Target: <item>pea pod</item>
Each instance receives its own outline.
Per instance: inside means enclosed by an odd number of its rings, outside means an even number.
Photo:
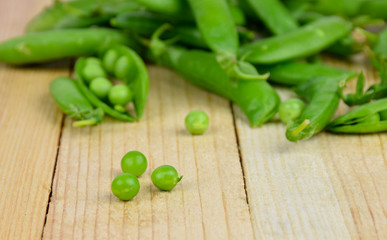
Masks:
[[[135,118],[127,112],[124,113],[117,111],[98,98],[94,93],[90,91],[85,81],[82,76],[82,72],[86,64],[86,58],[81,58],[79,59],[78,59],[75,65],[76,81],[75,81],[77,86],[83,95],[89,100],[92,105],[101,109],[107,114],[117,119],[124,121],[132,122],[135,121]]]
[[[59,77],[50,83],[50,92],[58,106],[62,109],[64,113],[79,121],[74,122],[73,125],[79,127],[89,125],[95,125],[101,123],[103,118],[103,111],[100,109],[95,109],[89,101],[82,94],[77,87],[74,80],[70,78],[66,77]]]
[[[269,81],[278,84],[289,86],[296,86],[309,81],[323,76],[327,78],[334,78],[339,77],[342,79],[348,80],[356,76],[357,74],[356,72],[351,70],[338,68],[321,64],[313,64],[302,62],[285,62],[280,64],[272,65],[258,65],[257,67],[260,72],[270,72]]]
[[[360,106],[337,118],[333,121],[327,126],[327,130],[332,132],[343,133],[371,133],[387,131],[387,119],[379,117],[380,113],[387,111],[387,99],[381,99]]]
[[[220,52],[225,53],[231,55],[236,55],[239,43],[237,34],[236,27],[230,13],[227,2],[224,0],[188,0],[190,6],[194,14],[197,25],[209,47],[215,52]]]
[[[294,19],[286,8],[281,1],[277,0],[245,0],[255,13],[265,24],[274,34],[278,35],[290,32],[298,28],[298,22]]]
[[[339,86],[339,82],[343,81],[342,77],[332,78],[320,77],[320,78],[309,81],[297,87],[296,93],[308,101],[308,104],[302,113],[300,117],[293,122],[289,123],[287,127],[286,134],[287,140],[295,142],[301,140],[308,139],[322,130],[329,122],[336,111],[339,103],[340,97],[338,93]]]
[[[383,29],[377,36],[377,38],[376,42],[373,47],[373,50],[377,56],[383,59],[387,60],[387,29]]]
[[[78,1],[61,2],[57,1],[51,6],[45,9],[28,23],[26,30],[28,32],[37,32],[55,29],[72,28],[82,28],[94,25],[100,25],[108,23],[111,18],[120,13],[133,11],[141,9],[141,6],[137,3],[133,1],[117,0],[100,1],[90,0],[76,0]]]
[[[296,58],[311,56],[319,52],[346,35],[351,31],[352,27],[350,23],[339,17],[332,16],[323,18],[302,27],[289,33],[278,36],[268,38],[251,43],[240,47],[239,54],[241,56],[246,56],[245,60],[255,64],[272,64]]]
[[[188,12],[186,10],[188,7],[186,1],[178,0],[135,0],[139,3],[143,5],[148,9],[155,12],[170,15],[177,15]]]
[[[132,89],[133,93],[133,101],[135,108],[137,119],[141,118],[145,109],[146,102],[149,89],[149,76],[145,65],[142,59],[136,52],[129,48],[124,46],[114,46],[106,51],[104,55],[104,60],[109,52],[118,54],[117,55],[115,63],[117,65],[113,76],[122,80]],[[124,60],[122,67],[118,64]],[[114,59],[109,60],[112,61],[114,62]],[[106,64],[106,61],[103,62]]]
[[[265,81],[239,81],[235,83],[229,78],[218,62],[215,54],[198,50],[187,50],[180,47],[171,46],[166,49],[163,55],[159,56],[158,63],[171,68],[175,70],[187,80],[196,85],[226,98],[230,100],[239,106],[247,117],[252,127],[256,127],[261,125],[271,119],[277,112],[280,101],[279,97],[275,90]],[[257,71],[250,65],[243,65],[244,71],[253,74]]]
[[[137,44],[125,34],[117,30],[101,28],[94,28],[92,29],[69,29],[48,31],[46,32],[32,33],[19,37],[14,38],[4,42],[0,43],[0,62],[11,64],[25,64],[46,62],[52,60],[74,57],[94,55],[114,44],[125,44],[137,48]]]

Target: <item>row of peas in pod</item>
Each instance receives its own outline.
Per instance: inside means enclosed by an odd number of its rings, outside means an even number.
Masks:
[[[131,151],[126,153],[121,160],[121,168],[123,173],[116,176],[112,182],[111,187],[112,192],[115,196],[121,200],[126,201],[130,200],[135,197],[138,193],[140,189],[140,184],[138,179],[146,170],[148,166],[148,162],[145,156],[141,152],[135,151]],[[152,172],[151,177],[152,182],[154,186],[163,191],[169,191],[173,189],[181,180],[183,176],[178,177],[178,173],[174,167],[169,165],[162,165],[157,168]]]
[[[70,79],[58,78],[51,83],[50,90],[53,97],[64,112],[69,115],[78,120],[72,125],[79,126],[93,125],[101,123],[104,113],[112,117],[123,121],[132,122],[142,117],[146,103],[149,86],[149,77],[144,63],[140,57],[131,49],[127,47],[118,45],[105,50],[99,57],[89,57],[77,59],[75,66],[76,79],[72,80]],[[127,105],[133,101],[136,118],[128,111]],[[112,79],[119,82],[114,85]],[[63,84],[64,80],[67,83]]]

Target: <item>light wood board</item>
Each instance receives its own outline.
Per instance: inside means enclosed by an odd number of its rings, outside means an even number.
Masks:
[[[387,183],[386,160],[387,138],[385,134],[344,136],[322,133],[311,139],[297,144],[288,142],[284,137],[285,126],[275,121],[252,130],[238,108],[221,98],[192,86],[170,70],[149,65],[151,80],[150,95],[144,119],[137,123],[123,123],[107,118],[101,126],[80,129],[71,127],[72,119],[63,116],[49,95],[47,84],[57,76],[69,76],[71,69],[68,62],[43,67],[33,66],[21,68],[0,65],[0,189],[2,193],[0,197],[0,239],[254,239],[387,239]],[[131,202],[120,202],[110,192],[111,181],[120,171],[120,159],[129,150],[139,150],[147,156],[150,164],[145,174],[140,177],[141,191]],[[4,0],[0,2],[0,41],[21,34],[27,21],[51,1],[47,0],[16,1]],[[172,192],[162,192],[156,189],[150,181],[151,170],[162,164],[174,165],[184,177]],[[192,136],[184,130],[184,118],[188,112],[197,109],[205,110],[210,116],[211,126],[204,136]],[[377,79],[376,74],[362,62],[347,62],[325,59],[325,63],[365,71],[369,83]],[[348,110],[342,103],[338,115]],[[285,99],[290,92],[279,90]]]

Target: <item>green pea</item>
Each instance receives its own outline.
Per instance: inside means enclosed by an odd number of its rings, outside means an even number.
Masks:
[[[113,86],[110,90],[108,94],[109,101],[114,105],[118,105],[125,106],[131,101],[133,96],[131,91],[129,87],[125,85],[121,84],[120,84]]]
[[[118,198],[121,200],[127,201],[130,200],[138,194],[140,187],[140,185],[138,179],[133,174],[127,173],[123,173],[115,177],[115,178],[112,183],[111,186],[112,193]]]
[[[107,51],[103,57],[103,58],[102,62],[104,67],[109,73],[113,73],[114,72],[114,68],[117,61],[119,57],[119,55],[118,51],[114,49],[111,49]]]
[[[107,78],[102,77],[98,77],[91,81],[89,88],[90,88],[91,92],[93,92],[98,98],[102,99],[106,98],[109,92],[113,85]]]
[[[281,121],[287,124],[288,122],[293,121],[298,118],[301,114],[305,107],[305,103],[299,99],[295,98],[291,98],[281,103],[279,107],[279,117]]]
[[[95,65],[102,66],[102,62],[99,58],[93,57],[90,57],[86,58],[86,65]]]
[[[178,178],[178,173],[175,168],[169,165],[164,165],[157,168],[152,172],[151,177],[153,184],[159,189],[165,191],[169,191],[173,189],[176,185],[181,180],[183,176],[179,177]]]
[[[100,77],[106,77],[106,73],[102,66],[103,65],[96,64],[92,60],[92,63],[90,64],[86,64],[83,70],[83,72],[82,74],[85,80],[89,83],[94,79]]]
[[[121,161],[121,165],[122,171],[126,173],[130,173],[138,177],[142,175],[145,171],[147,168],[147,160],[145,156],[140,152],[136,151],[131,151],[127,153],[126,153],[122,159]]]
[[[124,80],[128,80],[133,78],[136,70],[136,67],[133,61],[127,56],[122,56],[116,61],[114,69],[114,75],[118,78]]]
[[[188,114],[185,119],[185,124],[186,128],[191,134],[195,134],[195,135],[199,134],[203,134],[208,128],[209,124],[209,118],[207,114],[204,112],[199,110],[197,111],[193,111]]]

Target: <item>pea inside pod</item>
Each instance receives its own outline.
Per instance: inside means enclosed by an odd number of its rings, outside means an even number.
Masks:
[[[89,88],[84,78],[83,77],[83,70],[87,63],[87,59],[85,58],[79,58],[75,65],[75,71],[77,79],[76,83],[78,87],[82,93],[91,103],[93,105],[96,107],[100,108],[107,114],[117,119],[124,121],[132,122],[136,120],[135,119],[129,112],[121,112],[116,110],[97,97]]]
[[[102,61],[105,67],[109,69],[110,74],[114,77],[116,77],[123,81],[132,91],[133,95],[133,101],[137,118],[137,120],[141,118],[145,109],[146,102],[149,89],[149,76],[145,64],[141,58],[136,52],[129,48],[121,45],[117,45],[109,49],[102,54]]]

